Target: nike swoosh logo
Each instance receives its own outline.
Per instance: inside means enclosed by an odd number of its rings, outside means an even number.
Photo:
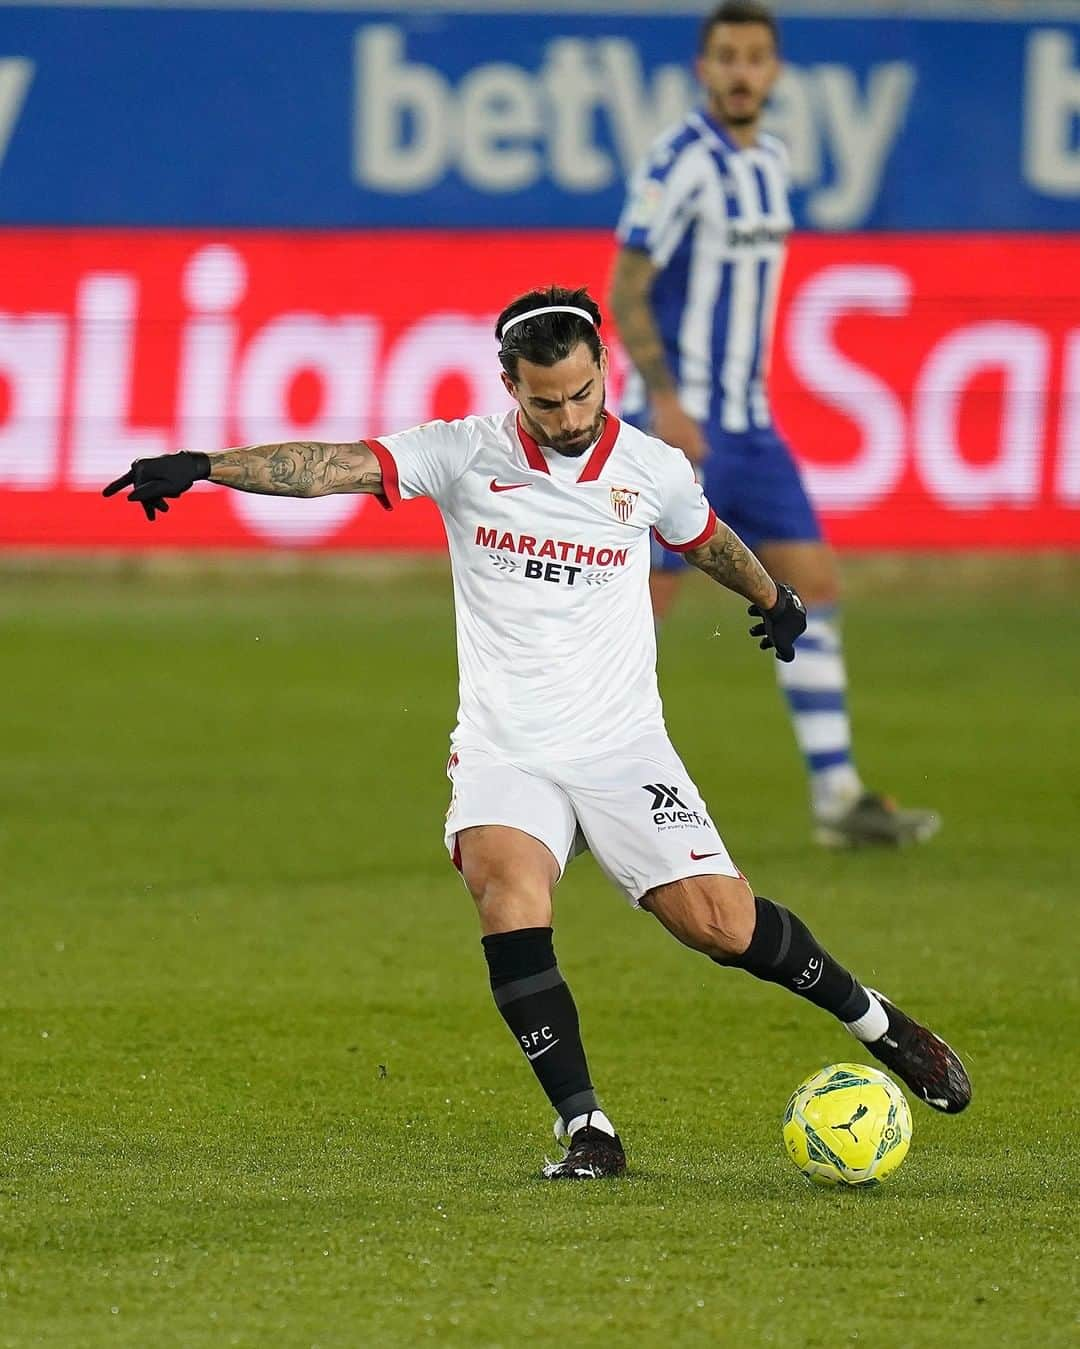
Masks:
[[[533,1061],[541,1056],[560,1042],[557,1038],[542,1049],[536,1052],[531,1054],[527,1052],[527,1058],[531,1061]]]
[[[705,860],[705,859],[721,855],[719,852],[713,852],[701,854],[695,852],[691,849],[690,854],[691,860]]]
[[[528,487],[532,485],[531,483],[515,483],[501,484],[495,479],[491,479],[489,486],[491,491],[496,493]]]

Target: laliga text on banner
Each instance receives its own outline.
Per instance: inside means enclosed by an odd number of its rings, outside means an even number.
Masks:
[[[140,516],[101,501],[96,491],[130,459],[182,448],[296,439],[354,440],[428,420],[507,408],[494,353],[493,318],[506,297],[549,275],[587,283],[602,296],[612,256],[608,235],[230,235],[10,231],[4,237],[10,266],[0,284],[0,545],[441,548],[443,531],[431,506],[410,506],[390,517],[364,497],[350,495],[301,502],[200,488],[168,520],[148,529]],[[1045,275],[1080,278],[1080,243],[1067,240],[864,236],[847,240],[800,238],[793,248],[774,348],[771,383],[779,424],[798,450],[813,494],[840,546],[1080,546],[1080,297],[1046,299]]]

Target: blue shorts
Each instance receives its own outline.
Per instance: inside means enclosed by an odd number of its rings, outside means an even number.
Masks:
[[[737,434],[712,426],[704,428],[711,453],[700,469],[705,494],[718,517],[732,528],[751,549],[770,541],[818,541],[823,537],[817,516],[808,496],[790,448],[772,427],[754,428]],[[653,567],[665,570],[677,570],[687,565],[682,556],[665,549],[653,540]]]

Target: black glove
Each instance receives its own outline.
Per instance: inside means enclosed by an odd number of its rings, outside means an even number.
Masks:
[[[761,638],[759,645],[763,649],[775,648],[777,659],[790,663],[795,657],[794,645],[797,639],[806,630],[807,622],[805,606],[795,590],[786,584],[777,582],[778,598],[773,606],[766,611],[756,604],[749,605],[748,615],[763,620],[748,630],[751,636]]]
[[[165,497],[178,497],[191,488],[196,481],[210,477],[211,467],[209,456],[202,452],[181,451],[176,453],[133,461],[129,471],[103,488],[102,496],[109,497],[128,487],[134,488],[126,499],[141,504],[148,519],[153,521],[157,512],[166,513],[169,509]]]

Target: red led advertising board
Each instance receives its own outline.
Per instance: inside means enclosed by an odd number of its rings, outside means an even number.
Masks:
[[[360,495],[297,501],[199,487],[153,526],[120,500],[103,501],[99,488],[136,458],[172,450],[293,439],[355,440],[428,420],[505,408],[492,330],[494,316],[510,296],[539,283],[589,284],[602,300],[613,252],[607,233],[315,233],[7,230],[0,240],[0,547],[441,549],[442,529],[430,503],[414,503],[390,514]],[[1080,240],[1042,235],[798,237],[792,243],[774,342],[771,387],[777,420],[797,452],[831,538],[838,546],[906,548],[1080,547]],[[617,356],[611,394],[616,405],[623,361]]]

